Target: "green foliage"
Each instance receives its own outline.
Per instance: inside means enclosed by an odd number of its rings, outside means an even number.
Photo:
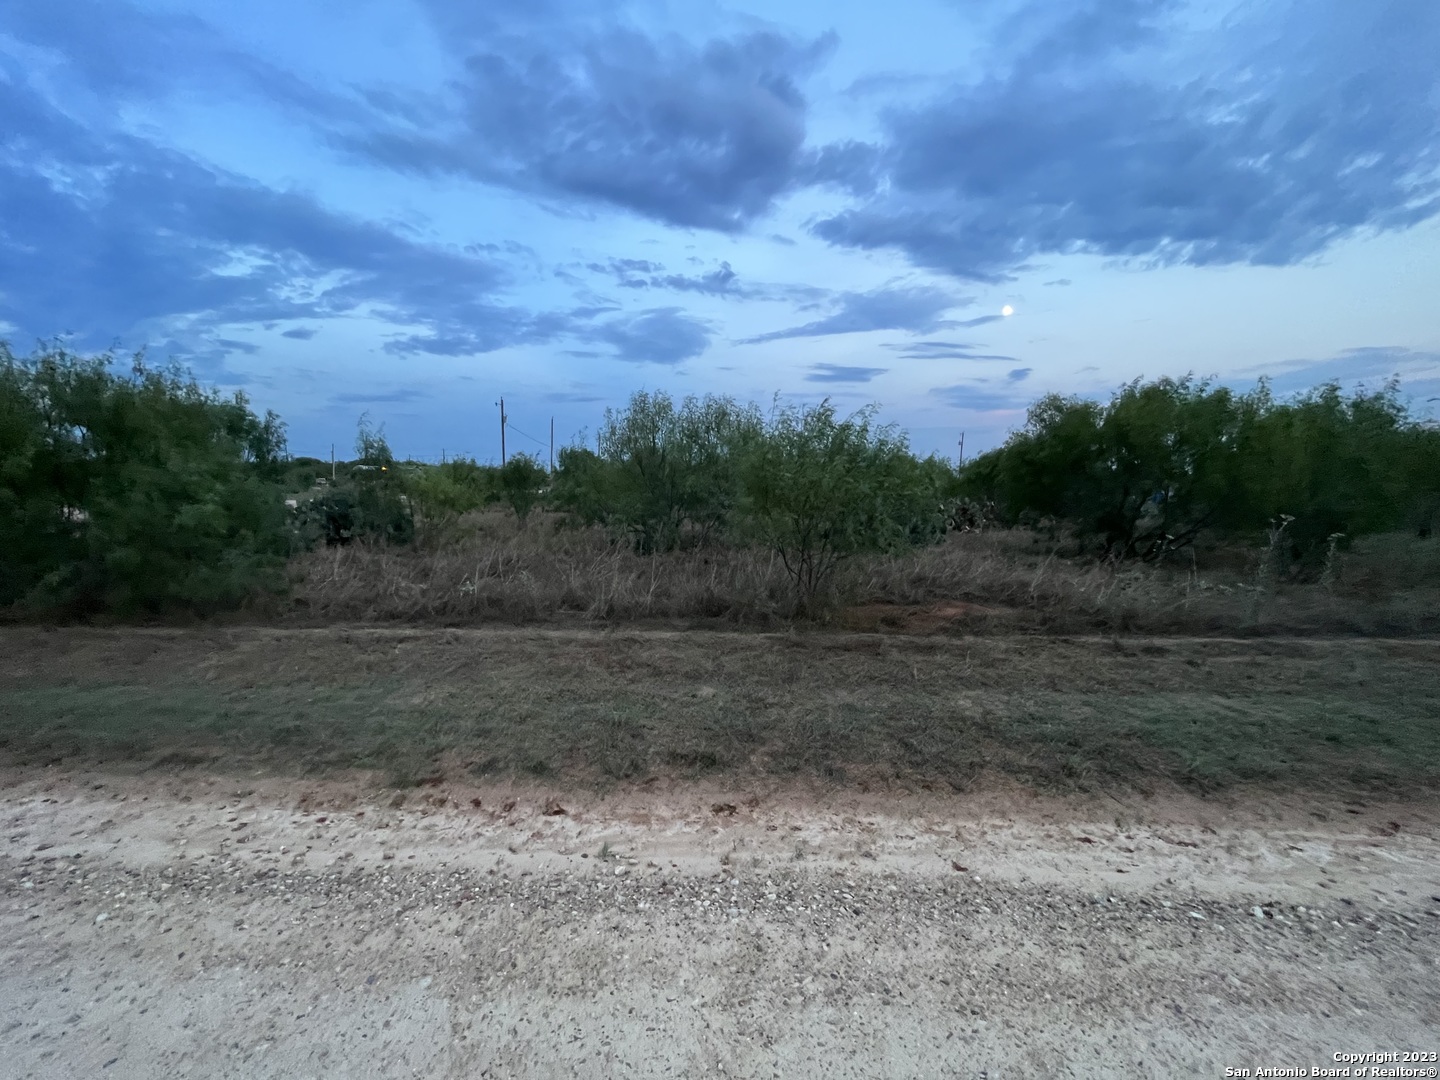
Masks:
[[[743,461],[744,525],[752,536],[777,551],[795,585],[799,610],[812,613],[817,609],[842,558],[861,552],[894,552],[943,532],[937,462],[919,462],[892,426],[873,428],[874,408],[864,409],[841,421],[828,400],[817,407],[779,409]]]
[[[758,411],[722,397],[686,398],[678,408],[667,394],[635,393],[624,411],[608,410],[599,435],[599,454],[586,457],[574,451],[561,454],[560,499],[589,516],[628,531],[640,553],[666,552],[678,546],[687,524],[701,543],[721,531],[729,520],[738,494],[738,468],[746,447],[756,441],[763,426]],[[592,486],[589,494],[579,491],[582,482]],[[598,505],[597,494],[603,493],[603,511]]]
[[[1203,530],[1259,539],[1282,514],[1294,517],[1286,535],[1290,557],[1322,561],[1331,535],[1359,536],[1426,521],[1434,514],[1440,482],[1440,434],[1411,421],[1393,383],[1378,392],[1359,392],[1347,400],[1332,383],[1290,402],[1276,402],[1265,384],[1245,395],[1189,378],[1128,384],[1105,405],[1051,394],[1030,407],[1026,425],[1001,448],[981,456],[963,471],[964,494],[995,503],[1003,520],[1014,523],[1050,518],[1066,522],[1116,556],[1153,558],[1192,541]]]
[[[240,393],[229,398],[202,389],[180,368],[150,369],[136,353],[128,378],[113,371],[113,354],[79,357],[55,342],[19,359],[0,341],[0,551],[0,604],[36,609],[131,614],[179,609],[202,612],[236,606],[255,591],[280,587],[279,567],[287,546],[281,483],[286,469],[284,427],[273,413],[258,418]]]
[[[307,503],[297,514],[297,529],[301,546],[307,547],[322,538],[327,546],[346,545],[355,539],[367,538],[393,544],[409,544],[415,537],[415,522],[407,491],[408,479],[403,468],[397,463],[381,428],[373,428],[363,416],[358,427],[356,446],[357,460],[348,465],[344,479]]]
[[[514,511],[519,519],[523,521],[540,499],[542,490],[548,482],[548,473],[535,456],[522,453],[509,457],[498,471],[498,484],[501,497]]]
[[[413,509],[423,523],[428,535],[433,538],[442,537],[448,529],[461,515],[498,501],[501,497],[499,470],[468,459],[454,459],[437,466],[419,466],[409,474],[406,489]]]
[[[1252,529],[1284,513],[1294,516],[1289,532],[1293,556],[1317,561],[1334,532],[1356,537],[1427,524],[1440,493],[1440,432],[1412,421],[1393,381],[1374,392],[1359,391],[1347,400],[1335,384],[1327,384],[1289,403],[1267,407],[1247,427],[1232,486],[1244,499],[1233,503],[1237,528]]]
[[[618,469],[587,448],[579,446],[563,447],[558,453],[558,467],[550,489],[551,504],[558,510],[566,511],[581,524],[611,527],[615,500],[611,488]]]
[[[319,459],[308,457],[299,457],[288,462],[283,472],[282,483],[286,490],[293,493],[306,491],[313,487],[320,477],[330,478],[330,464]]]

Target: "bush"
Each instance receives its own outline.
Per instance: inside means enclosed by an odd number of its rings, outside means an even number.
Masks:
[[[461,515],[497,502],[502,496],[498,469],[491,466],[483,466],[470,459],[454,459],[437,466],[421,465],[408,474],[406,489],[412,510],[417,514],[429,540],[437,541],[445,537]]]
[[[542,490],[548,481],[548,472],[535,457],[522,453],[510,456],[498,471],[498,485],[501,496],[522,522],[540,500]]]
[[[550,489],[550,502],[555,509],[565,512],[578,524],[611,527],[615,500],[610,490],[617,470],[597,454],[582,446],[562,447],[558,455],[558,467]]]
[[[738,467],[746,447],[757,438],[762,426],[758,411],[722,397],[686,398],[678,408],[666,394],[635,393],[624,411],[607,410],[598,441],[599,455],[562,454],[561,467],[584,470],[584,481],[561,480],[562,499],[586,507],[592,521],[603,517],[608,524],[628,531],[640,553],[668,552],[679,545],[684,528],[691,525],[701,542],[721,533],[729,524],[738,493]],[[592,491],[581,494],[578,483],[589,483]]]
[[[357,460],[347,466],[345,478],[305,505],[297,514],[297,533],[300,547],[307,548],[322,538],[327,546],[345,545],[356,539],[372,539],[391,544],[408,544],[414,539],[415,525],[404,472],[395,460],[381,429],[373,429],[363,417],[357,435]]]
[[[136,353],[128,378],[113,371],[113,354],[78,357],[57,344],[43,345],[31,358],[19,359],[0,341],[0,550],[0,604],[27,609],[130,615],[180,609],[202,613],[236,606],[258,590],[280,589],[287,544],[283,502],[284,428],[273,412],[257,418],[241,393],[229,398],[202,389],[178,366],[154,371]]]
[[[874,409],[865,409],[840,422],[828,400],[817,407],[780,409],[743,461],[744,523],[749,534],[778,553],[795,587],[798,610],[816,614],[841,560],[859,552],[894,552],[943,533],[944,523],[934,466],[916,460],[893,427],[872,428]]]

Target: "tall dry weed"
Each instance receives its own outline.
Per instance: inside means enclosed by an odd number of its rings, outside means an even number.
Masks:
[[[968,631],[991,629],[1062,632],[1231,633],[1413,633],[1440,630],[1440,557],[1431,573],[1426,554],[1410,556],[1417,588],[1368,567],[1363,552],[1336,555],[1337,572],[1319,586],[1287,582],[1264,567],[1281,543],[1268,544],[1259,570],[1230,569],[1226,559],[1206,570],[1194,553],[1168,564],[1100,562],[1021,529],[951,534],[943,543],[894,557],[857,557],[842,565],[822,620],[854,606],[880,605],[910,612],[963,608],[970,614],[923,623]],[[598,528],[569,528],[558,515],[534,514],[523,524],[505,512],[490,510],[467,516],[444,540],[414,549],[356,546],[310,552],[291,562],[293,617],[322,622],[526,623],[559,620],[612,623],[654,620],[705,621],[739,626],[772,627],[796,617],[793,585],[773,552],[711,544],[658,555],[637,555],[629,543]],[[1409,549],[1391,544],[1378,558]]]

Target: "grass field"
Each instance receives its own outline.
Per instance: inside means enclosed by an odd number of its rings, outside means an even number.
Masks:
[[[907,636],[810,632],[754,633],[516,629],[289,629],[240,627],[198,630],[8,628],[0,632],[0,759],[30,766],[97,763],[142,769],[206,768],[309,774],[365,768],[402,787],[436,777],[516,776],[602,786],[666,776],[801,777],[844,784],[965,789],[987,776],[1004,776],[1045,791],[1145,790],[1177,783],[1210,791],[1237,786],[1403,795],[1440,788],[1440,643],[1421,640]]]

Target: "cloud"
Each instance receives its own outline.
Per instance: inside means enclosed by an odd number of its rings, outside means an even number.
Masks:
[[[886,373],[888,369],[867,367],[845,366],[826,363],[812,364],[810,375],[805,375],[806,381],[825,383],[866,383],[878,376]]]
[[[315,337],[319,331],[315,328],[309,327],[303,327],[283,331],[281,335],[283,337],[300,340],[309,340]]]
[[[1181,8],[1177,0],[1083,0],[1060,9],[1059,19],[1055,19],[1056,8],[1035,0],[1018,8],[995,30],[994,37],[1016,52],[1018,65],[1051,71],[1101,62],[1114,63],[1118,55],[1136,51],[1140,46],[1161,43],[1167,19]]]
[[[806,104],[797,82],[827,57],[836,43],[832,34],[806,43],[765,31],[694,45],[675,38],[657,40],[633,30],[552,23],[541,33],[527,35],[503,29],[455,43],[464,56],[464,75],[453,83],[456,98],[450,132],[437,125],[336,129],[331,142],[364,159],[406,172],[459,175],[539,194],[606,203],[670,224],[734,232],[769,210],[775,198],[792,187],[804,162]]]
[[[651,283],[678,291],[690,291],[712,295],[724,295],[731,292],[737,280],[737,276],[728,262],[722,262],[719,268],[704,275],[689,277],[682,275],[667,275]]]
[[[933,76],[891,72],[880,72],[857,78],[841,92],[842,96],[857,99],[881,95],[888,95],[898,90],[927,84],[933,80]]]
[[[652,309],[614,318],[594,328],[587,336],[588,340],[613,346],[617,358],[633,362],[675,365],[703,354],[710,344],[711,332],[708,324],[685,314],[678,307]]]
[[[808,186],[832,186],[856,195],[871,195],[876,189],[881,168],[881,152],[875,145],[850,140],[824,146],[808,153],[797,166],[796,183]]]
[[[229,352],[239,352],[249,355],[253,355],[261,351],[260,347],[254,343],[224,338],[216,338],[215,343]]]
[[[829,316],[798,326],[742,340],[738,344],[756,344],[785,339],[885,330],[906,330],[923,333],[958,325],[941,317],[944,313],[968,301],[946,290],[930,286],[892,286],[865,292],[850,292],[839,294],[839,308]]]
[[[350,392],[333,395],[329,398],[330,405],[370,404],[375,403],[401,403],[429,397],[427,393],[411,388],[399,388],[389,391],[359,392]]]
[[[1409,387],[1427,385],[1440,378],[1440,352],[1396,346],[1367,346],[1346,349],[1326,359],[1291,360],[1247,368],[1238,374],[1267,377],[1274,393],[1282,396],[1306,391],[1331,381],[1339,382],[1348,389],[1361,384],[1376,388],[1391,377],[1399,377],[1402,393]]]
[[[1046,286],[1061,287],[1068,286],[1072,283],[1070,279],[1066,278],[1061,278],[1048,281],[1042,283]]]
[[[126,101],[161,99],[182,88],[187,97],[231,101],[237,92],[261,98],[308,121],[360,124],[373,118],[376,109],[390,105],[383,90],[362,91],[360,99],[322,90],[293,74],[234,47],[202,19],[188,13],[147,10],[124,0],[65,0],[61,3],[38,4],[20,0],[0,0],[0,33],[61,58],[65,64],[63,77],[53,80],[71,100],[83,100],[90,113],[117,115]],[[5,61],[6,45],[0,38],[0,65]]]
[[[1164,24],[1165,4],[1091,4],[1040,35],[1007,71],[953,89],[926,104],[889,111],[881,153],[883,175],[876,196],[815,223],[813,232],[832,243],[865,249],[897,247],[917,265],[980,281],[1004,281],[1030,259],[1048,254],[1083,252],[1159,263],[1288,265],[1304,260],[1358,230],[1403,229],[1440,211],[1440,65],[1440,6],[1426,0],[1399,0],[1385,5],[1320,0],[1304,4],[1251,5],[1211,37],[1191,38]],[[1113,55],[1161,41],[1169,52],[1146,51],[1152,75],[1134,63],[1116,64]],[[1053,20],[1048,8],[1031,7],[1031,21]]]
[[[612,258],[605,263],[593,262],[586,264],[586,269],[598,274],[608,274],[623,279],[635,274],[652,274],[662,272],[664,268],[662,264],[642,259]]]
[[[993,390],[977,384],[960,384],[951,386],[935,388],[929,391],[930,395],[938,398],[950,406],[967,411],[982,412],[996,412],[1023,411],[1027,404],[1027,400],[1014,394],[1000,390]]]
[[[701,274],[665,274],[663,265],[645,260],[612,259],[605,263],[593,262],[584,265],[591,272],[612,276],[618,286],[633,289],[660,289],[679,292],[689,292],[732,300],[783,301],[807,305],[832,297],[833,291],[813,286],[778,283],[743,282],[728,261],[721,261],[717,268]],[[692,257],[686,261],[703,265],[705,260]],[[571,282],[579,285],[579,278]]]
[[[728,262],[722,262],[717,269],[701,275],[665,274],[663,265],[645,260],[625,259],[611,259],[608,264],[590,263],[585,267],[593,272],[611,275],[621,287],[641,289],[654,288],[693,292],[711,295],[735,295],[736,274]]]
[[[1033,373],[1033,368],[1020,368],[1011,370],[1007,375],[1007,382],[1016,383],[1024,381]]]
[[[384,346],[389,352],[471,353],[554,339],[575,327],[572,316],[528,312],[495,299],[509,278],[505,266],[491,260],[426,246],[362,219],[330,211],[306,194],[273,190],[127,134],[93,131],[67,116],[27,86],[0,78],[0,110],[8,119],[0,139],[0,208],[4,242],[0,244],[0,315],[41,336],[63,331],[107,341],[117,334],[178,334],[194,353],[220,364],[225,353],[254,347],[213,333],[218,326],[330,317],[365,309],[402,325],[422,328]]]
[[[1015,362],[1018,358],[1008,355],[986,353],[974,351],[985,346],[968,343],[944,341],[921,341],[905,343],[886,343],[885,348],[899,351],[901,356],[908,359],[932,360],[939,359],[953,359],[987,361],[1002,361]]]

